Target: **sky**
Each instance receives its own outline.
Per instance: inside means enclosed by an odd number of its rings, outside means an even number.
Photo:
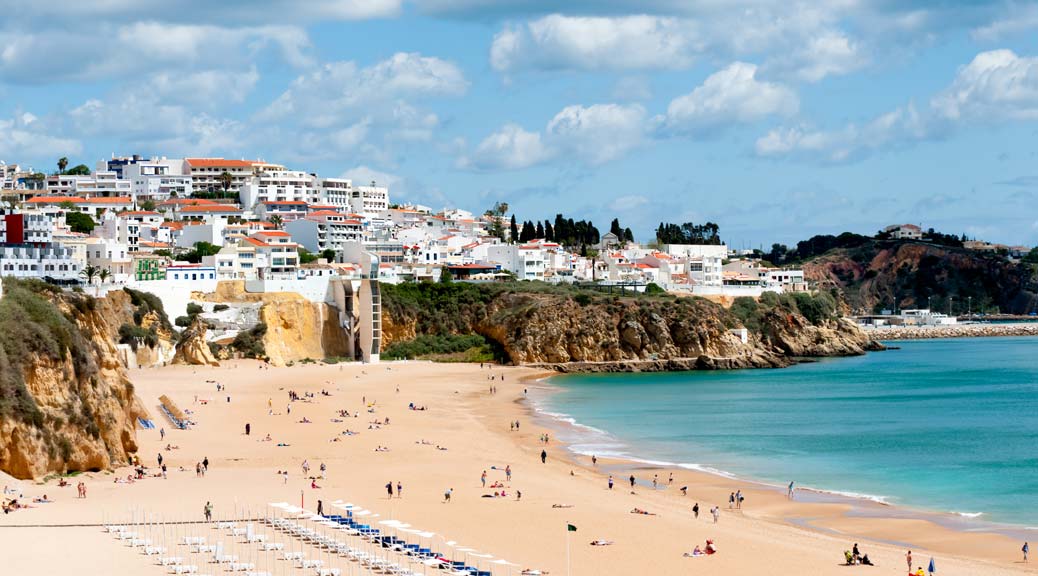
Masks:
[[[145,0],[0,1],[0,160],[51,172],[62,155],[89,166],[113,154],[178,157],[207,155],[268,160],[300,170],[387,184],[393,201],[482,211],[503,200],[520,219],[591,218],[603,230],[615,216],[641,240],[649,240],[659,222],[716,222],[729,245],[750,248],[843,231],[871,233],[890,223],[911,223],[996,242],[1038,245],[1038,3],[935,0],[833,0],[813,2],[746,0],[305,0],[225,0],[221,2]]]

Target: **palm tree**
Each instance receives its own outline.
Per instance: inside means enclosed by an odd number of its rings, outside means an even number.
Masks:
[[[98,277],[100,270],[99,268],[94,266],[88,265],[81,270],[80,275],[87,280],[88,285],[92,285],[94,278]]]
[[[57,163],[59,170],[59,174],[64,174],[67,167],[69,163],[68,157],[62,157],[58,159]]]
[[[229,172],[223,171],[217,178],[221,184],[225,196],[228,191],[230,187],[233,182],[233,176]]]
[[[102,285],[106,283],[109,278],[111,277],[111,273],[109,269],[102,268],[98,272],[98,277]]]
[[[268,221],[276,227],[279,228],[283,225],[283,221],[280,215],[275,215],[269,216]]]

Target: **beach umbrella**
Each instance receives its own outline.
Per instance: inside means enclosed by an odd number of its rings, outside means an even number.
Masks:
[[[929,562],[928,571],[931,575],[937,571],[933,557],[931,557]]]

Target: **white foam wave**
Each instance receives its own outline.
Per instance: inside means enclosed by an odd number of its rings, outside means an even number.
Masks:
[[[970,518],[977,518],[983,515],[983,512],[959,512],[955,511],[953,513],[961,517]]]
[[[736,478],[736,475],[726,471],[708,466],[692,463],[679,463],[677,466],[681,468],[710,474],[732,479]]]
[[[823,494],[827,494],[854,499],[865,500],[871,501],[883,505],[889,505],[888,496],[877,495],[847,491],[832,490],[809,487],[799,487],[798,490],[808,491]]]

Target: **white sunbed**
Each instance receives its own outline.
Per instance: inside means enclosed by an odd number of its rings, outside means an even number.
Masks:
[[[142,552],[146,555],[154,555],[163,554],[168,550],[164,547],[160,546],[145,546]]]
[[[192,547],[192,553],[201,554],[215,554],[218,546],[214,545],[199,544]]]
[[[198,545],[205,544],[206,538],[202,536],[184,536],[181,543],[185,545]]]
[[[233,555],[217,555],[213,558],[217,563],[224,564],[228,564],[233,563],[238,561],[238,557]]]
[[[337,568],[318,568],[317,571],[317,576],[341,576],[341,570]]]
[[[255,569],[255,564],[251,563],[239,563],[231,563],[229,566],[230,571],[235,572],[244,572],[251,571]]]
[[[179,565],[183,563],[183,558],[176,556],[171,556],[169,557],[165,557],[159,558],[159,564],[165,566]]]
[[[282,557],[283,559],[291,561],[296,560],[302,560],[304,556],[304,552],[300,552],[284,551]]]
[[[172,565],[170,568],[171,573],[176,574],[196,574],[199,568],[195,565],[189,565],[179,564],[177,565]]]

